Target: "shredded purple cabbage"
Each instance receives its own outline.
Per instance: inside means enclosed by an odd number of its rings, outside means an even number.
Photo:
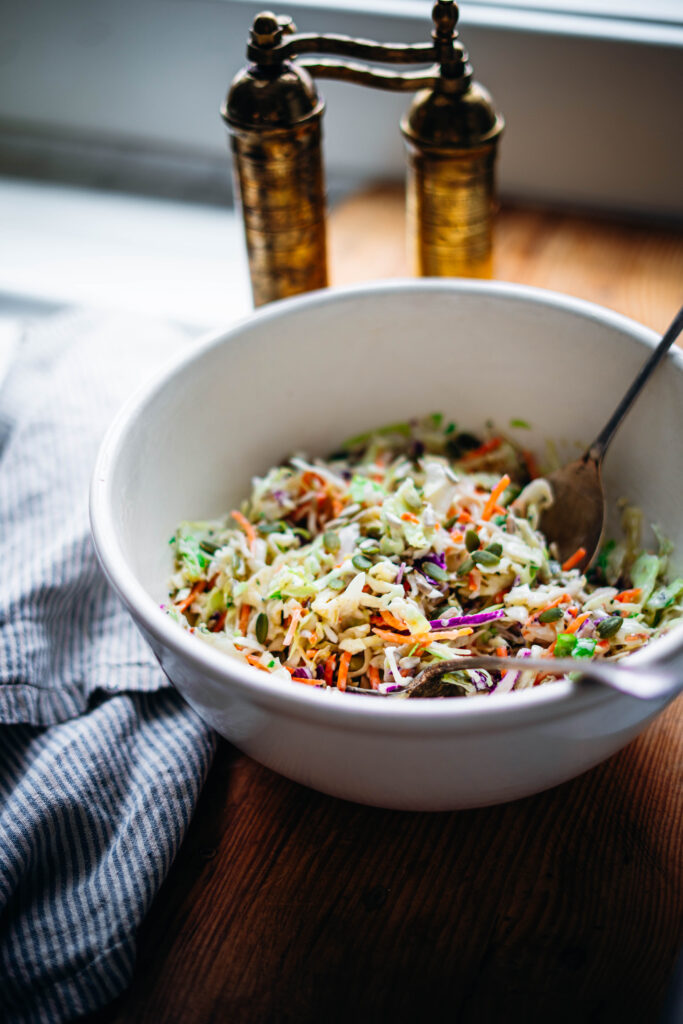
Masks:
[[[505,616],[505,612],[502,608],[498,610],[454,617],[446,619],[440,619],[430,620],[430,625],[433,629],[454,627],[464,625],[479,625]]]
[[[292,677],[295,678],[312,679],[313,677],[311,673],[308,669],[301,667],[297,667],[292,673]]]

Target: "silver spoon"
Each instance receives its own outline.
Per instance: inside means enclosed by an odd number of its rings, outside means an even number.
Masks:
[[[564,561],[582,547],[586,553],[576,567],[585,569],[597,554],[603,532],[605,516],[605,499],[602,480],[602,461],[613,436],[635,399],[683,329],[683,306],[677,314],[659,343],[645,363],[605,426],[582,456],[549,475],[547,479],[553,489],[554,503],[541,514],[539,528],[550,541],[554,541],[557,546],[560,562]]]
[[[420,689],[440,678],[444,673],[467,669],[488,669],[495,668],[516,671],[532,670],[557,675],[567,675],[575,673],[625,694],[641,699],[652,699],[672,697],[683,690],[683,670],[674,671],[670,667],[656,668],[598,660],[563,658],[503,658],[495,656],[464,656],[434,664],[423,670],[407,688],[409,696],[420,697]]]

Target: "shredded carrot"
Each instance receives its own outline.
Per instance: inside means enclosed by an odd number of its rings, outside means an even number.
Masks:
[[[337,682],[337,688],[341,691],[345,691],[347,686],[347,680],[349,665],[352,655],[350,651],[344,651],[341,656]]]
[[[529,625],[533,622],[544,612],[554,608],[566,601],[570,601],[571,599],[570,595],[566,593],[562,593],[556,600],[540,609],[528,618],[525,624],[525,627]]]
[[[284,639],[283,644],[286,647],[290,645],[293,641],[297,625],[302,615],[303,610],[300,608],[295,608],[290,618],[287,632]]]
[[[504,474],[492,491],[485,505],[481,518],[484,521],[488,521],[492,516],[497,505],[498,499],[510,484],[511,480],[509,474]]]
[[[251,606],[245,603],[240,610],[239,623],[240,632],[244,635],[247,634],[249,618],[252,610]]]
[[[563,632],[570,633],[576,633],[583,623],[589,618],[591,613],[587,612],[577,617]]]
[[[535,457],[529,450],[522,450],[522,457],[525,463],[526,468],[529,475],[532,480],[538,478],[540,474]]]
[[[473,521],[470,513],[463,509],[458,516],[458,522],[462,524],[469,523]]]
[[[462,543],[464,539],[464,535],[459,532],[452,532],[450,535],[453,542],[458,543]]]
[[[403,644],[407,644],[417,640],[417,636],[413,635],[409,636],[387,630],[382,629],[378,627],[374,627],[373,632],[379,637],[389,643]]]
[[[461,461],[471,461],[495,451],[502,443],[502,437],[494,437],[477,448],[466,452]]]
[[[572,605],[568,607],[567,612],[569,615],[576,616],[578,613],[578,607],[573,605]]]
[[[401,515],[401,519],[408,522],[419,524],[420,520],[413,513],[406,512]]]
[[[244,531],[247,537],[250,549],[252,548],[256,539],[256,533],[253,526],[239,510],[232,510],[230,514],[241,527]]]
[[[255,667],[263,671],[269,671],[260,661],[255,655],[247,654],[246,653],[245,657],[248,662]]]
[[[176,607],[179,612],[185,612],[192,604],[197,596],[205,590],[206,586],[206,581],[200,580],[194,584],[190,592]]]
[[[557,641],[555,640],[552,644],[542,655],[542,657],[550,657],[553,655],[556,645]]]
[[[399,631],[411,632],[409,625],[404,621],[395,616],[386,609],[382,609],[380,613],[381,617],[387,625]]]
[[[343,510],[344,506],[344,502],[337,498],[332,498],[332,514],[334,518],[338,518]]]
[[[637,634],[631,634],[626,636],[625,639],[628,642],[638,641],[646,639],[646,634],[642,633]]]
[[[474,568],[468,575],[468,582],[470,590],[475,594],[479,591],[481,580],[481,574]]]
[[[219,632],[223,629],[227,615],[227,610],[223,610],[220,614],[214,623],[211,627],[211,631],[215,633]]]
[[[642,594],[642,588],[632,588],[634,589],[625,590],[619,593],[615,596],[615,600],[621,603],[638,603]]]
[[[370,679],[371,688],[378,691],[380,683],[379,670],[375,665],[370,665],[368,670],[368,674]]]
[[[423,645],[428,644],[433,641],[446,640],[451,640],[472,634],[474,630],[470,627],[462,627],[462,628],[451,630],[434,631],[429,633],[420,634],[416,634],[411,638]]]
[[[316,483],[321,486],[326,486],[327,484],[325,477],[318,473],[313,471],[305,471],[302,475],[301,480],[305,487],[309,487]]]
[[[496,656],[501,657],[499,658],[507,657],[508,653],[506,647],[502,646],[498,646],[495,650]]]
[[[578,565],[583,559],[587,553],[585,547],[579,547],[562,565],[562,571],[569,571]]]
[[[336,665],[336,655],[331,654],[327,659],[325,664],[324,675],[325,682],[328,686],[332,686],[334,672]]]

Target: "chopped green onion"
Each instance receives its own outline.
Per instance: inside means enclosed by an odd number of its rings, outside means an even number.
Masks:
[[[554,650],[554,656],[558,658],[564,657],[570,655],[577,643],[577,639],[575,635],[570,633],[559,633]]]
[[[592,657],[595,651],[596,644],[596,640],[589,638],[578,638],[570,655],[575,658],[588,658]]]

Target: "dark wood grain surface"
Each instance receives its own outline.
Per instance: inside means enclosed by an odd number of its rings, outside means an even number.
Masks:
[[[677,701],[625,750],[580,778],[541,795],[499,807],[457,813],[423,814],[382,811],[329,798],[282,779],[223,742],[186,840],[141,932],[138,963],[132,989],[102,1017],[117,1023],[259,1022],[444,1021],[471,1024],[548,1021],[554,1024],[646,1024],[657,1021],[682,935],[683,700]],[[590,297],[662,330],[683,299],[683,232],[510,208],[500,218],[497,276]],[[331,247],[335,283],[406,273],[401,199],[394,189],[378,189],[348,201],[333,217]]]

